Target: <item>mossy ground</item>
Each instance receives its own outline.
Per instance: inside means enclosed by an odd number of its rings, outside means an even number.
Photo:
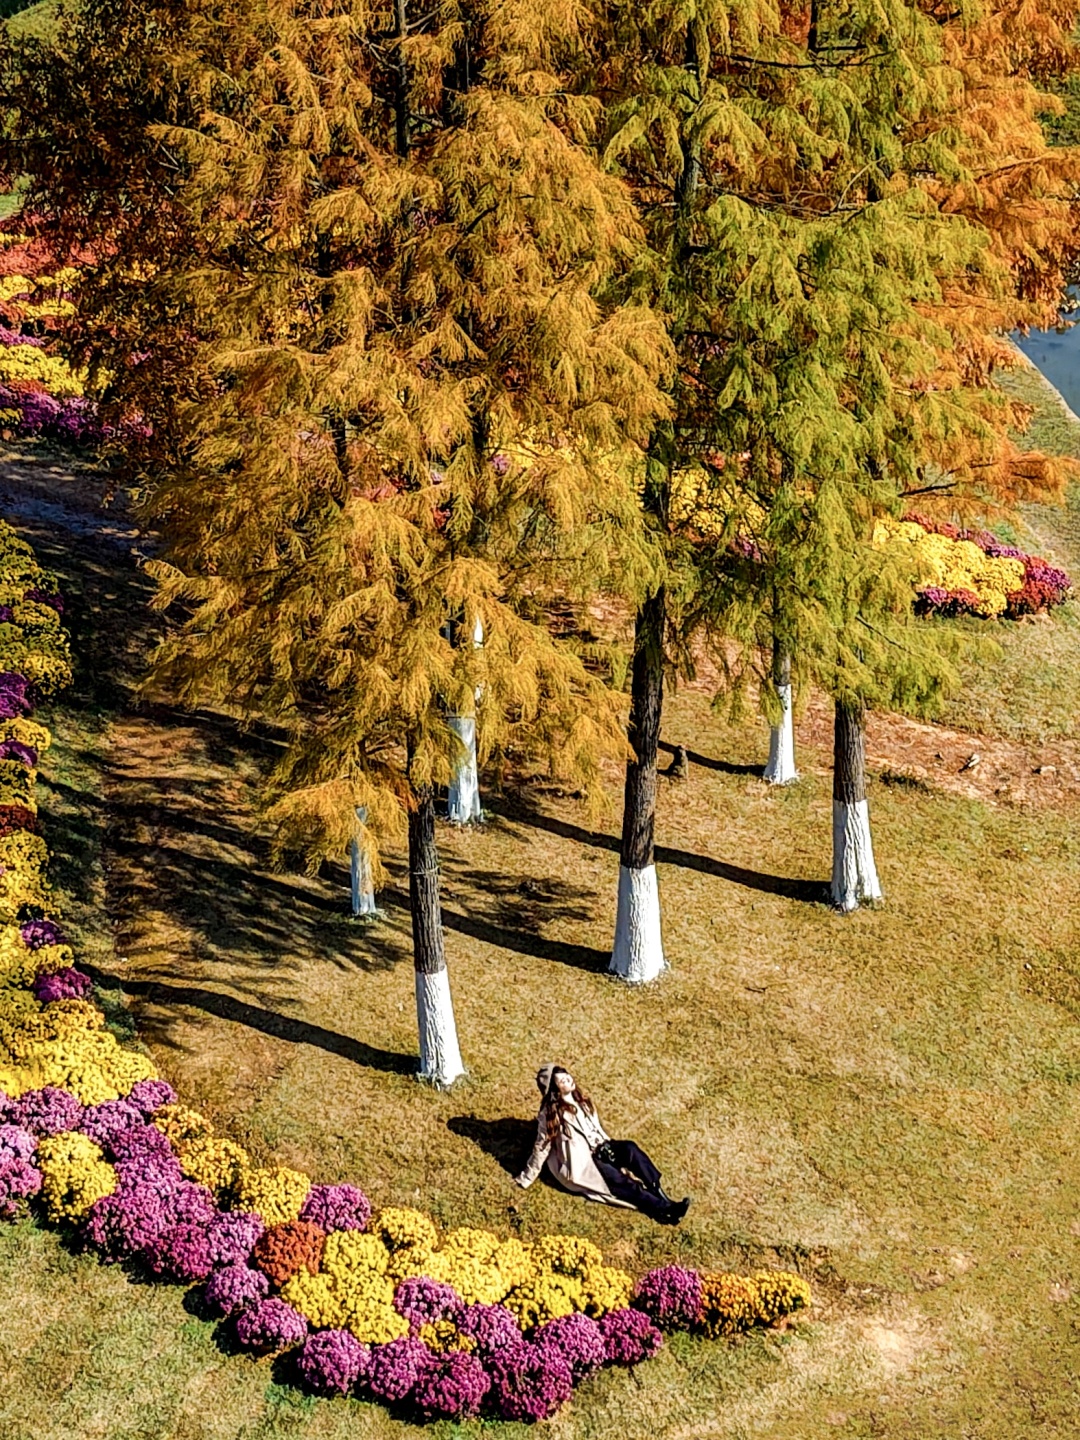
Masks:
[[[667,1259],[747,1268],[779,1260],[811,1276],[818,1303],[795,1328],[728,1346],[679,1337],[638,1374],[606,1373],[584,1387],[549,1429],[560,1440],[816,1440],[820,1437],[1074,1436],[1080,1314],[1080,973],[1075,916],[1080,868],[1076,794],[1059,786],[1027,802],[895,781],[903,766],[876,762],[870,800],[887,905],[841,920],[821,903],[829,849],[828,747],[810,712],[800,732],[802,784],[773,794],[757,780],[764,738],[756,719],[735,725],[711,713],[704,693],[684,689],[667,706],[664,735],[696,755],[688,785],[663,783],[657,836],[671,973],[651,990],[631,993],[605,978],[617,869],[617,788],[599,822],[541,780],[489,800],[489,820],[471,834],[442,829],[448,950],[468,1082],[436,1095],[410,1077],[415,1039],[403,856],[392,853],[382,921],[365,927],[348,918],[343,868],[315,880],[270,873],[255,811],[255,783],[270,751],[215,717],[185,717],[135,704],[129,683],[151,633],[136,561],[104,536],[75,537],[24,503],[23,530],[64,576],[80,669],[76,687],[49,716],[58,739],[43,768],[42,811],[73,936],[118,1024],[135,1025],[167,1075],[260,1158],[278,1157],[324,1180],[356,1179],[378,1203],[421,1205],[447,1224],[475,1223],[526,1236],[562,1230],[594,1237],[613,1260],[636,1270]],[[420,1432],[371,1405],[303,1400],[283,1369],[224,1353],[177,1289],[144,1287],[26,1224],[0,1230],[0,1438],[22,1440],[305,1436],[379,1440]],[[637,1137],[695,1204],[680,1231],[575,1202],[542,1183],[523,1195],[509,1183],[530,1142],[535,1065],[553,1057],[578,1069],[612,1131]],[[1075,681],[1075,619],[1007,632],[1012,689],[978,675],[989,734],[1026,732],[1034,713],[1022,676],[1058,644],[1062,674]],[[100,503],[100,476],[78,484],[14,458],[9,489],[80,506]],[[434,1426],[431,1440],[525,1433],[521,1426]],[[888,753],[894,733],[883,720],[870,751]]]

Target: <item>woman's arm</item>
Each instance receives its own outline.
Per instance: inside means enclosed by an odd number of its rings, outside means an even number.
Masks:
[[[552,1147],[547,1132],[547,1115],[545,1109],[541,1109],[538,1120],[536,1141],[528,1161],[521,1173],[515,1177],[515,1183],[522,1188],[528,1188],[538,1176]]]

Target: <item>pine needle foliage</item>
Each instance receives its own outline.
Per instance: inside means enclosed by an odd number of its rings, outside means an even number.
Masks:
[[[951,505],[983,506],[1060,494],[1065,468],[1042,456],[1020,457],[1007,436],[1017,410],[985,382],[1003,351],[996,329],[1030,321],[1061,286],[1075,154],[1049,155],[1035,118],[1041,103],[1031,78],[1072,61],[1060,6],[951,7],[948,16],[920,3],[731,6],[717,2],[607,7],[615,39],[600,82],[610,96],[607,159],[638,196],[653,262],[635,271],[640,296],[665,308],[678,348],[678,379],[662,488],[696,497],[689,514],[662,502],[652,507],[686,576],[682,634],[703,623],[764,668],[776,638],[802,673],[842,699],[923,708],[954,680],[947,630],[915,627],[910,618],[910,579],[871,545],[874,514],[895,511],[913,494],[948,496]],[[1023,171],[1023,201],[1013,204],[1001,176],[1014,160]],[[1006,97],[1013,128],[991,126],[988,113]],[[1038,223],[1022,245],[1018,217],[1026,202]],[[1039,16],[1025,34],[1019,10]]]
[[[583,46],[573,8],[431,0],[217,0],[137,6],[127,0],[89,0],[52,77],[22,55],[16,142],[35,181],[30,204],[56,232],[79,230],[104,256],[83,297],[95,360],[113,393],[149,417],[147,509],[167,538],[166,557],[153,565],[162,606],[182,606],[186,621],[159,654],[154,677],[187,704],[227,703],[243,714],[272,713],[291,734],[271,792],[283,847],[300,846],[312,866],[353,838],[356,806],[367,807],[371,835],[383,837],[412,798],[447,780],[456,756],[446,714],[477,709],[481,758],[508,747],[537,755],[579,784],[594,785],[602,755],[622,752],[617,699],[545,621],[545,601],[654,564],[637,537],[635,479],[649,435],[668,404],[660,386],[670,355],[664,328],[645,303],[615,306],[616,283],[639,249],[640,230],[626,189],[597,165],[588,145],[602,108],[563,83],[562,71]],[[47,92],[53,131],[73,138],[87,118],[89,93],[107,93],[108,136],[92,130],[56,172],[43,162],[53,147],[27,108]],[[74,165],[85,143],[100,152],[80,179]],[[145,245],[131,212],[154,204]],[[454,643],[481,621],[483,648]]]

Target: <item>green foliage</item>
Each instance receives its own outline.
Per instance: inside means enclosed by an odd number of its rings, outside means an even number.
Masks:
[[[276,716],[291,737],[271,790],[283,845],[301,844],[311,862],[342,849],[365,805],[375,836],[386,834],[411,791],[446,781],[457,756],[446,716],[478,709],[481,757],[508,746],[540,754],[576,783],[595,784],[601,755],[622,752],[616,703],[571,644],[550,635],[546,603],[620,573],[630,585],[651,563],[635,536],[635,471],[664,400],[657,386],[670,348],[662,327],[644,305],[614,305],[615,281],[637,248],[638,225],[623,186],[601,172],[584,145],[596,108],[563,92],[557,69],[576,42],[573,19],[553,16],[537,30],[529,5],[410,5],[407,37],[374,46],[393,16],[347,4],[321,6],[317,18],[288,0],[234,2],[223,27],[218,3],[144,5],[92,0],[47,74],[22,54],[22,140],[34,203],[61,231],[78,223],[102,259],[83,296],[92,376],[114,375],[113,393],[139,397],[154,427],[149,508],[168,540],[167,557],[153,566],[163,606],[184,602],[190,619],[160,653],[156,676],[187,704],[217,701]],[[88,176],[35,158],[54,148],[28,107],[45,91],[53,130],[74,140],[89,120],[87,94],[110,94],[110,142]],[[129,365],[133,318],[150,317],[149,367]],[[157,210],[133,228],[127,196],[153,193]],[[183,316],[182,356],[164,333],[171,316]],[[483,649],[454,642],[482,622]]]
[[[947,631],[920,634],[910,625],[904,578],[870,550],[874,517],[903,509],[906,496],[934,491],[975,506],[1060,490],[1065,468],[1038,455],[1019,461],[1007,431],[1020,414],[986,379],[995,325],[1016,324],[1030,312],[1029,288],[1012,253],[1011,213],[994,190],[997,165],[1040,149],[1031,70],[1069,64],[1070,52],[1052,3],[1025,39],[1008,3],[973,27],[966,11],[943,24],[918,4],[815,6],[796,14],[713,3],[687,11],[664,5],[607,9],[614,36],[600,84],[618,97],[609,112],[608,162],[631,184],[643,216],[650,250],[633,274],[638,293],[664,308],[679,350],[676,423],[654,452],[667,470],[666,489],[694,493],[697,513],[673,515],[665,497],[651,504],[658,526],[667,529],[681,637],[701,625],[719,638],[718,656],[736,687],[753,664],[764,679],[776,639],[801,674],[840,697],[931,709],[956,679]],[[1047,277],[1059,276],[1057,199],[1024,179],[1031,223],[1023,265],[1044,251]],[[1011,105],[1008,136],[991,132],[984,118],[989,93]],[[995,66],[990,82],[975,66]]]

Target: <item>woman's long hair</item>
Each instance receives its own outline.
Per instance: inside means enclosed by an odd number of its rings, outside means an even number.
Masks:
[[[570,1107],[568,1102],[564,1100],[558,1089],[558,1078],[569,1073],[564,1068],[556,1066],[553,1069],[546,1094],[542,1103],[542,1109],[546,1116],[547,1136],[549,1142],[553,1144],[561,1132],[564,1136],[569,1134],[568,1114]],[[595,1107],[587,1094],[575,1086],[571,1093],[571,1099],[580,1109],[595,1115]]]

